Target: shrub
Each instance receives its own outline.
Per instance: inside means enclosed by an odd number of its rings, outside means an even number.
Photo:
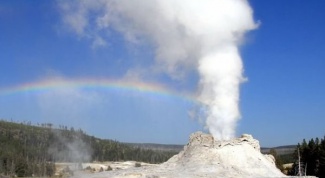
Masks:
[[[141,163],[137,162],[135,163],[135,167],[141,167]]]
[[[111,171],[112,169],[109,165],[106,170],[107,171]]]

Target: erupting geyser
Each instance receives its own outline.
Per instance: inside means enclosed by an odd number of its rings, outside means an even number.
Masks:
[[[112,30],[122,33],[128,41],[136,43],[144,41],[153,45],[156,54],[155,60],[159,70],[167,73],[173,78],[180,78],[190,70],[195,70],[199,73],[198,99],[202,104],[206,119],[206,124],[211,134],[217,139],[229,139],[235,136],[236,121],[241,117],[238,107],[239,95],[239,84],[244,81],[242,61],[237,47],[242,43],[244,34],[248,31],[256,28],[252,15],[253,13],[247,1],[243,0],[125,0],[84,0],[82,1],[61,1],[61,9],[65,12],[64,21],[68,24],[79,34],[93,39],[95,47],[106,43],[102,35]],[[96,16],[88,14],[95,12]]]

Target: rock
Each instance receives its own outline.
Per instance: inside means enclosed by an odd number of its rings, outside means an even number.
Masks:
[[[240,142],[244,142],[245,141],[249,144],[255,149],[260,152],[260,148],[259,141],[253,138],[253,136],[248,134],[244,134],[239,138]]]
[[[220,148],[226,145],[237,145],[243,143],[241,142],[246,142],[252,146],[252,147],[258,151],[260,151],[260,148],[259,141],[254,139],[252,135],[247,134],[243,134],[240,138],[236,138],[228,141],[226,140],[214,140],[213,136],[209,134],[206,134],[201,132],[198,132],[191,134],[189,142],[186,147],[190,147],[198,145],[213,148]]]
[[[267,160],[268,160],[273,164],[275,164],[275,160],[276,161],[273,155],[270,154],[266,154],[264,155]]]

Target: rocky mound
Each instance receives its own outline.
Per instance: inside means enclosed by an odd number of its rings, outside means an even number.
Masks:
[[[176,155],[167,162],[163,164],[164,166],[183,170],[189,174],[200,175],[210,175],[207,177],[281,177],[285,177],[285,175],[278,170],[275,165],[273,156],[261,154],[259,142],[250,135],[245,134],[238,138],[227,141],[220,141],[216,140],[210,135],[198,132],[191,135],[189,143],[185,147],[183,151]]]
[[[227,141],[221,141],[215,140],[211,135],[200,132],[198,132],[191,135],[189,142],[180,153],[161,165],[157,165],[148,167],[132,168],[125,170],[121,170],[99,173],[92,175],[87,175],[87,177],[94,177],[98,178],[102,177],[145,178],[175,178],[180,177],[194,178],[203,177],[207,178],[224,177],[286,177],[275,166],[273,157],[261,154],[259,142],[250,135],[245,134],[238,138]],[[81,177],[81,174],[76,176]]]

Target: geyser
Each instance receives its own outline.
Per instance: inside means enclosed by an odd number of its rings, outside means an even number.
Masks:
[[[205,134],[201,132],[196,132],[191,135],[188,144],[184,146],[183,151],[169,159],[168,161],[159,165],[145,166],[138,168],[134,167],[122,170],[109,171],[96,174],[83,176],[78,174],[74,177],[95,177],[132,178],[147,178],[151,177],[160,178],[214,178],[219,177],[226,178],[243,177],[247,178],[274,177],[287,177],[280,170],[276,168],[273,155],[261,155],[259,141],[255,139],[251,135],[245,134],[238,138],[234,138],[226,141],[224,140],[216,140],[209,134]]]
[[[106,44],[103,34],[107,34],[111,31],[120,32],[130,43],[148,42],[154,47],[156,68],[167,73],[173,78],[180,79],[186,72],[195,69],[199,76],[198,91],[198,99],[202,104],[206,119],[206,124],[211,134],[217,139],[229,139],[235,136],[236,121],[241,117],[238,107],[239,95],[239,86],[243,79],[243,67],[238,47],[243,41],[244,33],[257,27],[252,16],[252,10],[246,0],[87,0],[77,1],[60,1],[60,6],[64,14],[63,19],[76,33],[84,37],[93,39],[93,46]]]

